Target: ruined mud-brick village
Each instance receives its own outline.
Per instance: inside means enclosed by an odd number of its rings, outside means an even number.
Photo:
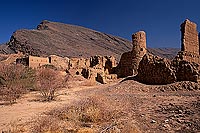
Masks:
[[[77,1],[75,2],[68,2],[59,0],[48,2],[40,1],[40,4],[33,2],[31,4],[21,2],[12,4],[5,2],[2,3],[2,10],[8,6],[16,5],[13,10],[13,14],[21,13],[28,16],[29,21],[25,22],[21,17],[17,18],[13,17],[16,22],[9,22],[5,16],[6,23],[2,22],[4,25],[2,28],[5,33],[4,28],[8,25],[15,28],[13,33],[9,36],[9,40],[4,43],[0,44],[0,133],[200,133],[200,34],[198,28],[199,21],[190,15],[190,12],[194,17],[193,9],[199,9],[196,4],[183,1],[178,3],[169,1],[155,4],[147,2],[132,1],[126,2],[100,2],[94,3]],[[37,28],[18,28],[17,25],[21,21],[24,26],[33,25]],[[68,14],[68,20],[64,19],[62,15]],[[172,42],[177,43],[176,45],[168,44]],[[32,9],[37,9],[34,13],[32,13]],[[42,20],[44,14],[48,16]],[[130,15],[136,16],[132,20]],[[26,10],[25,5],[31,8]],[[163,14],[168,15],[163,18]],[[39,19],[39,24],[35,22]],[[63,11],[69,11],[64,14]],[[18,6],[18,10],[14,11]],[[160,47],[153,47],[157,45]],[[110,22],[112,23],[107,27]]]

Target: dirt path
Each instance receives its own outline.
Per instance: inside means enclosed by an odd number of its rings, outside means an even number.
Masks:
[[[19,123],[23,123],[30,120],[35,116],[41,113],[51,109],[57,107],[68,104],[75,101],[79,100],[85,96],[88,96],[86,95],[81,95],[82,91],[84,91],[92,89],[98,89],[103,88],[109,86],[111,86],[116,83],[112,83],[114,84],[105,85],[89,86],[84,86],[76,87],[68,89],[64,89],[58,92],[59,96],[58,96],[56,101],[48,102],[42,102],[37,100],[39,95],[39,93],[37,92],[32,92],[23,96],[22,98],[18,99],[16,104],[10,105],[0,105],[0,132],[3,130],[7,129],[11,124],[16,122]]]

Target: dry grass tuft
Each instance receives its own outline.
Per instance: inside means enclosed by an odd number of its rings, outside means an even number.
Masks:
[[[34,124],[31,128],[31,132],[34,133],[61,133],[62,131],[62,126],[58,120],[59,119],[53,118],[55,117],[44,116],[40,116],[35,122],[34,120]]]

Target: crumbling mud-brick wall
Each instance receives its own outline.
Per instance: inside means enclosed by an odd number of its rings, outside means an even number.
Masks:
[[[115,79],[114,77],[114,73],[111,77],[110,74],[112,74],[112,68],[115,67],[116,67],[116,61],[114,57],[112,56],[103,56],[95,55],[97,56],[93,56],[90,58],[85,59],[83,58],[71,58],[69,61],[69,70],[70,74],[75,75],[82,75],[84,78],[89,79],[93,81],[101,81],[103,80],[104,81],[100,83],[106,83],[107,81],[107,79]],[[102,80],[98,80],[99,77],[102,77]]]
[[[133,51],[128,51],[130,52],[126,52],[122,54],[120,61],[115,71],[116,71],[117,74],[119,78],[124,77],[130,76],[134,74],[134,69],[132,60],[134,59],[132,52]]]
[[[174,70],[172,68],[171,61],[165,58],[163,58],[149,54],[146,54],[143,58],[139,64],[138,73],[136,77],[136,81],[137,80],[140,82],[147,84],[167,84],[172,83],[176,81],[176,78]]]
[[[152,85],[158,84],[160,85],[173,83],[179,81],[186,81],[199,82],[199,73],[198,69],[199,65],[193,62],[192,63],[184,60],[179,60],[173,59],[175,60],[170,60],[149,54],[146,54],[140,62],[137,76],[134,78],[140,82],[147,84],[154,84]]]
[[[49,64],[49,58],[32,56],[26,56],[28,57],[17,58],[16,61],[17,64],[22,64],[29,67],[33,68],[37,68],[43,65]]]
[[[69,61],[69,68],[73,69],[77,69],[88,68],[90,65],[90,60],[89,59],[81,58],[71,58]]]
[[[28,59],[28,66],[32,68],[36,68],[41,66],[49,64],[49,58],[45,57],[47,58],[43,57],[29,56]]]
[[[117,66],[116,63],[117,65],[115,57],[111,56],[103,56],[95,55],[97,56],[92,56],[90,59],[90,67],[96,69],[100,69],[105,70],[103,71],[107,74],[111,74],[112,72],[112,68]]]
[[[186,19],[181,25],[181,53],[180,51],[178,55],[181,59],[191,62],[200,63],[199,52],[200,48],[199,50],[199,38],[197,29],[197,25],[193,22],[189,21],[191,20]]]
[[[69,61],[70,59],[66,57],[60,57],[55,55],[51,55],[47,58],[49,58],[49,62],[50,64],[55,66],[57,69],[62,70],[69,70]]]

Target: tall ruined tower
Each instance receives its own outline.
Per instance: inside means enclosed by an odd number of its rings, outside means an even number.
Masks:
[[[186,60],[191,62],[200,63],[199,60],[200,59],[199,56],[200,51],[199,44],[199,37],[197,29],[197,25],[189,20],[187,18],[181,25],[181,52],[179,54],[183,60]]]
[[[132,51],[127,52],[122,54],[120,61],[117,67],[118,68],[118,72],[117,73],[118,77],[124,77],[131,76],[137,74],[137,70],[139,65],[140,60],[141,61],[143,57],[146,53],[147,52],[146,47],[146,35],[144,31],[140,31],[132,35],[132,42],[133,46]]]
[[[196,24],[192,22],[187,19],[181,24],[181,36],[182,34],[181,41],[181,50],[184,51],[191,52],[197,54],[199,54],[199,42],[198,35],[197,26]]]
[[[146,33],[144,31],[140,31],[132,35],[132,42],[133,46],[132,51],[132,55],[134,58],[132,60],[134,69],[137,70],[139,63],[142,59],[143,57],[146,53],[147,52],[146,47]]]

